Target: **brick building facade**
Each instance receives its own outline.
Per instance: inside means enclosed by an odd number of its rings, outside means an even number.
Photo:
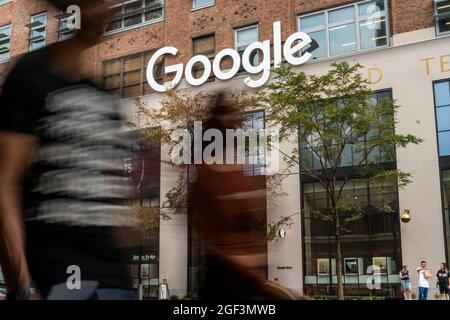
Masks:
[[[281,21],[283,40],[300,29],[319,42],[319,50],[314,52],[314,60],[294,69],[313,74],[324,73],[335,60],[363,64],[365,72],[378,96],[391,95],[400,106],[396,130],[413,134],[425,140],[421,145],[398,151],[396,162],[398,168],[413,173],[413,182],[406,188],[391,195],[397,204],[396,212],[389,216],[367,218],[375,226],[365,226],[370,232],[349,236],[344,245],[344,261],[351,267],[345,277],[346,295],[368,295],[366,284],[371,275],[365,269],[371,265],[379,265],[383,271],[379,276],[381,287],[377,294],[393,297],[400,295],[398,272],[401,264],[408,264],[411,270],[421,260],[426,260],[434,269],[449,257],[450,221],[450,0],[445,0],[214,0],[123,0],[116,9],[124,12],[107,25],[101,42],[86,53],[85,72],[109,90],[127,98],[139,96],[152,107],[157,107],[165,95],[152,92],[145,80],[145,66],[154,50],[171,45],[179,49],[178,56],[166,56],[164,64],[186,63],[195,54],[207,55],[210,59],[222,49],[241,47],[255,41],[270,40],[273,44],[273,22]],[[297,215],[281,241],[268,243],[268,278],[278,278],[281,284],[294,290],[314,295],[334,295],[336,282],[331,248],[332,235],[315,234],[312,221]],[[173,294],[195,293],[195,283],[198,279],[199,266],[194,263],[190,229],[187,214],[177,214],[167,221],[162,221],[158,230],[159,250],[137,258],[143,268],[154,276],[141,281],[150,281],[149,288],[166,278]],[[14,0],[0,0],[0,61],[5,36],[1,36],[4,27],[11,25],[9,58],[0,63],[0,85],[17,57],[29,51],[30,23],[33,15],[47,12],[46,45],[59,40],[59,14],[44,1]],[[298,172],[284,181],[282,189],[288,195],[274,204],[267,204],[267,220],[273,220],[295,213],[322,200],[316,186],[303,180]],[[210,81],[197,88],[191,88],[182,80],[180,87],[207,92],[230,88],[251,90],[242,85],[246,74],[241,72],[224,84],[220,81]],[[156,205],[173,186],[173,168],[162,161],[160,189]],[[361,8],[378,11],[378,32],[366,27],[371,23]],[[399,216],[404,209],[410,209],[412,220],[408,223],[400,223]],[[160,81],[170,80],[160,68]],[[260,110],[253,120],[265,121]],[[415,272],[412,276],[414,290],[418,279]],[[160,151],[163,158],[168,158],[163,146]],[[286,142],[281,148],[296,148]],[[124,106],[133,104],[129,99],[124,99]],[[353,30],[350,36],[343,30]],[[355,184],[353,192],[360,192]]]
[[[213,5],[193,10],[192,0],[164,0],[164,18],[156,22],[137,26],[128,30],[120,31],[105,36],[96,48],[91,49],[86,55],[85,71],[91,76],[99,78],[102,73],[102,62],[146,51],[150,51],[169,45],[180,49],[178,56],[168,58],[166,63],[186,63],[193,55],[192,39],[206,34],[215,34],[215,52],[225,49],[235,47],[234,30],[241,27],[258,24],[259,28],[259,39],[272,40],[272,21],[281,21],[283,39],[297,30],[297,16],[355,2],[351,0],[322,0],[318,1],[300,0],[290,0],[268,1],[263,0],[245,1],[241,0],[213,1]],[[29,1],[25,0],[0,1],[0,27],[8,25],[12,26],[10,57],[10,63],[6,62],[0,64],[0,84],[3,80],[8,69],[17,57],[29,51],[29,27],[31,16],[44,12],[48,13],[46,28],[46,45],[58,41],[59,22],[58,17],[60,13],[44,0]],[[390,28],[392,35],[430,27],[434,25],[433,1],[416,0],[412,1],[395,0],[389,1]]]

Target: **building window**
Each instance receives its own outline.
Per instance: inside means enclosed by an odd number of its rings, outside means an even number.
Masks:
[[[47,16],[47,12],[38,14],[31,17],[31,22],[28,26],[30,29],[30,35],[29,42],[30,42],[29,51],[33,51],[44,47],[46,43],[46,30]]]
[[[211,64],[215,56],[215,35],[214,34],[195,38],[193,40],[193,56],[199,55],[203,55],[207,57],[211,60]],[[201,62],[194,65],[193,72],[194,77],[198,79],[203,75],[204,71],[204,66]],[[208,81],[213,81],[215,77],[211,76]]]
[[[245,148],[245,156],[244,173],[248,176],[261,176],[265,174],[265,165],[266,159],[265,146],[258,133],[257,140],[257,149],[254,154],[255,156],[254,163],[250,163],[249,141],[245,140],[246,147]],[[257,131],[265,129],[265,118],[264,111],[257,111],[253,112],[244,114],[244,121],[241,128],[245,131],[250,129]]]
[[[309,34],[313,41],[303,52],[307,52],[311,53],[314,59],[318,59],[343,55],[365,50],[388,46],[388,34],[387,7],[386,0],[375,0],[362,2],[336,9],[299,17],[299,30]]]
[[[441,34],[450,32],[450,0],[435,0],[435,14],[436,26],[437,34]]]
[[[162,20],[164,15],[164,0],[138,0],[136,1],[123,1],[120,3],[110,7],[112,19],[106,24],[105,32],[111,32],[125,29],[148,23],[150,23]]]
[[[434,84],[435,105],[436,113],[438,142],[439,148],[439,156],[450,156],[450,81],[444,81],[442,82],[438,82]]]
[[[361,153],[361,146],[369,142],[371,137],[375,136],[376,131],[372,130],[371,132],[361,139],[351,144],[346,145],[342,154],[339,165],[341,167],[347,167],[363,165],[369,163],[387,163],[396,161],[392,156],[395,152],[389,148],[395,148],[393,147],[374,148],[365,160]],[[301,141],[300,144],[301,147],[300,152],[301,158],[308,167],[315,170],[322,169],[322,165],[317,154],[310,150],[311,142],[307,143],[307,141]],[[392,99],[392,94],[391,90],[382,91],[376,92],[369,102],[375,104],[379,103],[384,99]]]
[[[159,243],[160,227],[159,223],[160,205],[160,184],[161,142],[159,138],[159,128],[151,128],[150,131],[128,131],[123,137],[127,144],[124,162],[125,175],[129,180],[132,200],[127,203],[131,208],[137,228],[130,237],[130,245],[123,249],[128,257],[128,266],[133,288],[136,292],[141,285],[144,299],[157,299],[159,284]]]
[[[397,186],[394,180],[371,182],[365,179],[353,179],[344,186],[341,196],[357,200],[363,212],[362,218],[349,224],[346,233],[342,235],[341,241],[342,247],[342,267],[344,271],[344,293],[348,296],[370,295],[367,284],[373,275],[369,266],[377,265],[381,274],[381,290],[376,291],[382,294],[391,297],[400,295],[399,289],[398,269],[401,265],[401,245]],[[309,296],[316,296],[337,295],[337,290],[335,240],[335,228],[334,221],[328,219],[330,205],[326,190],[318,182],[302,183],[302,207],[304,275],[305,293]],[[387,213],[380,208],[387,203],[392,209],[392,213]]]
[[[8,3],[13,1],[11,0],[0,0],[0,5],[1,5]]]
[[[450,169],[445,169],[447,170],[441,170],[441,184],[442,188],[443,206],[445,226],[445,234],[447,247],[448,257],[450,257],[450,246],[449,248],[450,242]]]
[[[242,58],[244,52],[247,47],[251,44],[255,42],[259,41],[259,29],[258,25],[253,25],[255,26],[251,26],[235,30],[235,47],[238,52]],[[257,66],[259,63],[259,54],[258,50],[254,50],[250,59],[252,65]],[[244,70],[241,64],[240,72]]]
[[[62,14],[59,19],[59,23],[58,36],[59,41],[63,41],[68,39],[74,36],[76,32],[76,28],[69,28],[68,23],[68,18],[72,15],[70,14]]]
[[[146,79],[146,67],[154,51],[137,54],[112,60],[103,63],[103,87],[105,90],[124,98],[128,98],[137,97],[142,95],[154,93],[154,91],[149,85]],[[154,77],[156,81],[162,84],[163,82],[163,71],[164,61],[162,56],[155,65],[154,72]]]
[[[0,27],[0,63],[8,61],[10,56],[10,45],[11,29],[11,25],[7,25],[9,26]]]
[[[192,8],[195,9],[201,8],[214,5],[214,0],[193,0],[192,4]]]

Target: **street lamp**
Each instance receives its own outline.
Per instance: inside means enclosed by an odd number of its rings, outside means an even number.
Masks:
[[[402,213],[400,218],[403,223],[408,223],[411,219],[410,213],[410,209],[404,209],[403,213]]]

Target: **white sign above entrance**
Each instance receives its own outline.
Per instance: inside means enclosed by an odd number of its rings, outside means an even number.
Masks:
[[[191,58],[185,66],[182,63],[165,67],[165,74],[175,73],[173,78],[170,82],[163,84],[159,84],[154,78],[154,68],[157,61],[164,55],[171,55],[176,56],[179,50],[175,47],[169,46],[159,49],[151,58],[147,67],[147,80],[152,89],[158,92],[164,92],[177,86],[180,82],[184,74],[187,83],[193,86],[199,86],[205,83],[210,77],[212,72],[215,77],[220,80],[228,80],[234,77],[242,66],[250,75],[262,74],[258,79],[253,79],[249,76],[244,79],[244,83],[251,88],[256,88],[262,86],[269,80],[270,76],[271,60],[271,47],[270,40],[266,40],[262,42],[255,42],[249,45],[245,50],[241,58],[240,54],[234,49],[229,48],[223,50],[218,53],[211,64],[209,58],[203,55],[198,55]],[[300,50],[312,42],[311,38],[304,32],[297,32],[289,36],[283,46],[281,36],[281,23],[279,21],[273,23],[273,42],[274,40],[273,59],[274,65],[278,66],[281,62],[283,58],[289,63],[295,66],[303,64],[311,58],[311,54],[307,51],[302,55]],[[263,57],[258,66],[252,65],[251,61],[252,53],[256,50],[263,52]],[[198,79],[193,76],[193,68],[196,63],[202,63],[205,72]],[[232,67],[226,71],[222,70],[220,64],[225,57],[231,58],[232,62]]]

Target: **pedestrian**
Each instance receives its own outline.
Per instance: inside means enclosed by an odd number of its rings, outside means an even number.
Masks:
[[[190,203],[193,224],[199,231],[204,248],[205,274],[200,290],[201,299],[212,300],[219,300],[232,298],[238,300],[261,299],[297,299],[296,295],[281,286],[267,280],[267,276],[263,271],[267,262],[267,247],[265,219],[265,193],[260,184],[245,174],[242,165],[233,163],[221,164],[217,163],[209,164],[203,163],[196,168],[197,172]],[[241,121],[242,116],[232,103],[227,101],[223,95],[218,95],[206,128],[219,130],[225,136],[226,130],[237,128]],[[226,155],[226,146],[224,145],[222,154]]]
[[[403,265],[402,269],[399,274],[401,286],[402,293],[403,291],[404,300],[411,300],[411,292],[410,273],[407,265]]]
[[[417,272],[419,277],[418,284],[419,296],[419,300],[427,300],[428,291],[429,287],[429,280],[432,276],[431,270],[427,267],[427,265],[426,261],[422,260],[420,265],[421,266],[417,268]]]
[[[440,296],[440,300],[449,300],[449,277],[448,270],[446,264],[445,262],[441,263],[440,268],[436,274],[437,278],[437,287],[439,288]]]
[[[83,52],[96,45],[103,35],[107,11],[103,0],[49,0],[59,10],[64,11],[70,5],[79,6],[81,13],[81,27],[72,38],[29,53],[19,59],[4,83],[0,99],[1,116],[0,122],[0,259],[5,276],[9,299],[25,300],[30,298],[72,300],[132,299],[133,295],[124,252],[117,239],[126,232],[131,231],[132,221],[130,213],[124,203],[128,198],[128,184],[123,175],[123,155],[125,144],[121,138],[122,121],[116,100],[101,90],[83,74]],[[40,296],[33,297],[32,284],[37,286]]]

